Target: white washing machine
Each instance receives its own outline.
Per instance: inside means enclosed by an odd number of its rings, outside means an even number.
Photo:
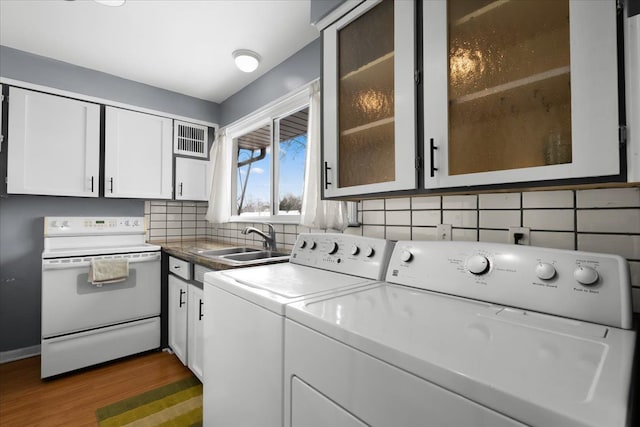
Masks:
[[[635,339],[632,323],[628,262],[619,256],[521,246],[472,242],[424,242],[402,241],[395,244],[385,282],[288,305],[286,309],[285,344],[285,427],[344,426],[433,426],[437,427],[562,426],[621,427],[629,424],[629,399]]]
[[[204,327],[204,371],[203,414],[205,426],[246,427],[283,427],[284,308],[287,304],[311,297],[332,293],[338,290],[364,286],[382,280],[393,244],[384,240],[339,234],[301,234],[291,254],[290,262],[215,272],[205,274],[204,295],[207,318]]]

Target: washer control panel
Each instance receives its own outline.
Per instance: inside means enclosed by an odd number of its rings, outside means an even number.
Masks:
[[[301,233],[298,238],[291,255],[290,262],[322,269],[354,275],[376,280],[384,280],[387,264],[393,248],[393,243],[382,239],[372,238],[342,234],[324,233]]]
[[[44,217],[44,233],[45,237],[58,236],[72,236],[93,235],[116,234],[144,234],[145,228],[144,217]]]
[[[387,271],[386,281],[390,282],[494,303],[629,329],[632,319],[630,279],[628,261],[616,255],[524,246],[477,242],[399,241],[395,246]]]

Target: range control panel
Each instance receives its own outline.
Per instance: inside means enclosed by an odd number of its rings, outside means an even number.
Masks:
[[[325,233],[301,233],[298,238],[291,255],[290,262],[297,264],[353,275],[376,280],[384,280],[386,266],[393,248],[393,243],[383,239],[371,238],[341,234]]]
[[[628,262],[621,256],[546,248],[477,242],[398,241],[396,245],[387,270],[386,281],[478,300],[628,329],[632,324],[631,287]]]
[[[144,217],[44,217],[44,237],[61,236],[104,235],[105,234],[144,234],[145,228]]]

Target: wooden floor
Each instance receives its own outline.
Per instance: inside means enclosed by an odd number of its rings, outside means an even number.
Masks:
[[[34,357],[0,365],[0,426],[97,426],[95,409],[178,380],[190,375],[190,371],[180,363],[176,356],[163,352],[152,352],[93,368],[43,381],[40,378],[40,357]]]

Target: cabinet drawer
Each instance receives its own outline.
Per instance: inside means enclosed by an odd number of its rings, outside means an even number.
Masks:
[[[199,282],[202,283],[204,282],[204,274],[210,272],[215,271],[215,270],[199,265],[195,264],[197,265],[194,265],[194,280]]]
[[[169,271],[174,274],[186,280],[191,280],[192,277],[191,272],[190,263],[186,261],[170,256],[169,259]]]

